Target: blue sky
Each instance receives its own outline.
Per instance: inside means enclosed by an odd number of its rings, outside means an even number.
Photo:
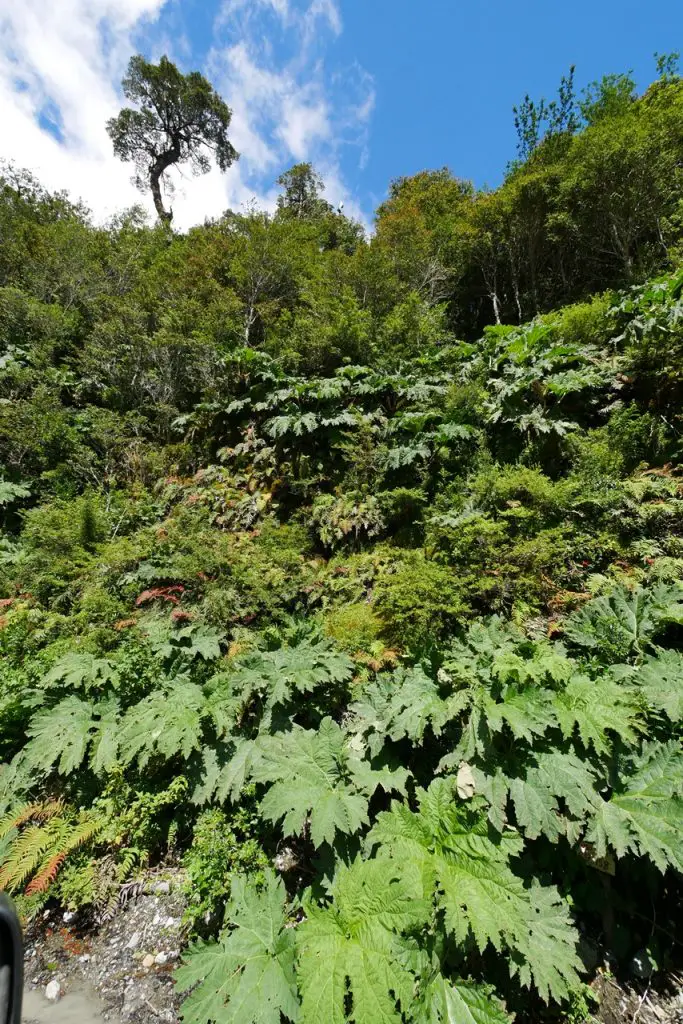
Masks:
[[[243,204],[273,205],[277,174],[298,160],[313,160],[327,179],[330,198],[369,223],[392,178],[443,164],[480,185],[496,185],[516,148],[511,107],[526,94],[552,96],[562,74],[575,62],[579,88],[606,73],[632,70],[641,89],[654,77],[653,52],[683,49],[683,6],[679,0],[575,0],[571,5],[552,0],[252,0],[0,0],[0,96],[5,124],[0,141],[0,154],[34,170],[48,184],[82,196],[100,218],[139,199],[130,183],[130,170],[114,160],[103,122],[120,107],[119,81],[129,55],[137,49],[154,59],[166,52],[185,69],[198,68],[208,75],[234,109],[233,137],[243,159],[224,176],[216,172],[197,182],[183,175],[176,180],[176,224],[182,227]]]

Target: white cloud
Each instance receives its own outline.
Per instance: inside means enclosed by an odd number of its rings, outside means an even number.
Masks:
[[[310,155],[313,143],[318,140],[329,138],[331,131],[326,104],[322,101],[317,103],[309,104],[295,96],[285,103],[283,109],[283,121],[277,132],[296,161],[304,161]]]
[[[279,72],[260,66],[249,52],[247,45],[242,41],[224,50],[216,65],[220,77],[219,88],[228,97],[235,114],[233,133],[237,147],[243,151],[250,162],[256,161],[262,171],[278,163],[278,156],[257,129],[268,131],[285,145],[284,157],[302,161],[309,156],[318,140],[329,139],[331,132],[327,104],[321,87],[312,79],[300,85],[287,67]]]
[[[339,10],[334,0],[311,0],[310,6],[306,10],[303,16],[304,40],[306,44],[310,43],[317,29],[318,20],[325,21],[336,36],[340,35],[342,30],[342,22]]]
[[[374,79],[356,64],[341,71],[327,71],[323,55],[327,40],[341,33],[343,26],[335,0],[289,0],[285,9],[274,11],[275,0],[226,0],[216,24],[216,36],[210,59],[212,77],[234,111],[233,127],[236,143],[251,164],[253,151],[260,151],[263,157],[259,169],[264,176],[271,169],[276,173],[295,162],[309,161],[315,164],[328,182],[327,192],[332,202],[344,201],[345,209],[367,220],[344,186],[340,165],[341,152],[351,145],[357,149],[359,167],[367,160],[369,123],[375,102]],[[273,47],[268,25],[277,25],[285,44]],[[238,140],[248,127],[246,145]]]
[[[3,129],[0,145],[1,155],[33,170],[48,187],[65,188],[104,214],[138,200],[125,167],[113,159],[111,144],[105,130],[105,122],[120,106],[113,83],[119,78],[131,49],[130,32],[142,18],[155,19],[165,0],[51,0],[0,0],[0,102],[3,112]],[[47,107],[58,112],[63,143],[39,125],[40,114]]]
[[[274,204],[274,179],[293,162],[312,160],[331,177],[327,188],[350,209],[359,209],[345,193],[339,163],[340,147],[350,142],[363,149],[373,100],[372,81],[356,74],[363,95],[350,102],[349,82],[325,74],[323,62],[312,54],[324,46],[325,32],[336,36],[343,28],[334,0],[226,0],[216,21],[214,46],[208,56],[209,74],[234,111],[230,137],[243,158],[224,175],[216,170],[198,179],[175,173],[174,224],[181,229],[253,200],[268,208]],[[168,48],[168,27],[163,24],[167,0],[0,0],[0,103],[3,114],[0,156],[32,170],[48,188],[64,189],[90,206],[98,220],[136,202],[150,203],[130,183],[131,170],[115,158],[104,124],[121,106],[119,83],[129,55],[136,50],[136,33],[145,26],[153,59]],[[180,31],[174,33],[171,56],[185,65],[202,66],[201,56],[188,54],[186,36]],[[182,0],[172,9],[182,19]]]

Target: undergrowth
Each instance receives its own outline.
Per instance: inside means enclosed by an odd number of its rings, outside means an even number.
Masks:
[[[359,364],[346,358],[306,373],[264,348],[217,344],[218,319],[180,344],[168,309],[156,347],[141,343],[159,279],[176,279],[181,242],[131,224],[101,234],[64,209],[55,220],[22,213],[37,238],[67,222],[102,244],[89,269],[99,291],[71,307],[57,287],[48,292],[25,251],[21,283],[0,287],[0,311],[14,331],[0,365],[0,757],[0,880],[28,918],[52,899],[106,921],[149,867],[181,866],[193,939],[176,976],[186,1024],[472,1022],[584,1018],[592,1008],[587,984],[604,963],[623,972],[637,955],[664,971],[680,966],[680,947],[672,939],[681,910],[683,855],[683,479],[681,475],[681,270],[514,326],[489,326],[477,342],[456,340],[432,308],[424,347]],[[239,245],[208,227],[181,244],[207,248],[192,287],[219,290],[221,246]],[[105,244],[122,249],[117,280],[137,312],[126,326],[126,303],[102,278]],[[393,331],[412,299],[382,315]]]

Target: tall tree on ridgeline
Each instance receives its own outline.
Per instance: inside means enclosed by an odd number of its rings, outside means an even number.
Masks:
[[[323,215],[332,212],[332,206],[323,198],[324,180],[309,162],[297,164],[280,175],[277,180],[277,184],[283,190],[277,200],[277,207],[281,215],[302,219],[310,218]]]
[[[162,186],[170,192],[170,185],[165,175],[172,166],[188,163],[195,174],[208,173],[211,156],[223,172],[240,157],[227,136],[233,112],[200,72],[193,71],[185,75],[164,55],[157,65],[147,61],[140,54],[131,58],[126,75],[122,82],[124,96],[139,109],[126,107],[107,122],[107,131],[111,138],[117,157],[136,164],[135,185],[142,190],[150,188],[157,213],[162,223],[171,224],[172,210],[165,208],[162,196]]]

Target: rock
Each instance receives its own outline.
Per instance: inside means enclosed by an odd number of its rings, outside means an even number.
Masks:
[[[135,949],[139,945],[140,939],[140,932],[136,931],[133,934],[126,945],[125,949]]]
[[[45,996],[48,1001],[55,1003],[59,1001],[62,995],[62,987],[60,981],[57,979],[52,979],[47,985],[45,989]]]
[[[76,916],[74,912],[69,911],[65,911],[62,916],[63,922],[68,923],[73,920],[75,916]]]
[[[166,952],[161,952],[156,955],[155,959],[155,963],[160,966],[165,964],[168,958]]]
[[[295,851],[290,847],[285,847],[277,853],[273,860],[274,867],[280,872],[285,873],[292,870],[298,866],[299,860]]]
[[[155,957],[151,954],[147,954],[144,958],[142,962],[143,968],[148,969],[154,965],[155,961]]]
[[[176,928],[178,921],[173,917],[168,917],[165,922],[165,928]]]
[[[629,968],[632,975],[640,979],[645,979],[651,977],[655,967],[646,949],[640,949],[633,957],[630,963]]]
[[[161,894],[169,894],[170,892],[171,886],[169,881],[162,880],[156,883],[153,888],[153,892]]]

